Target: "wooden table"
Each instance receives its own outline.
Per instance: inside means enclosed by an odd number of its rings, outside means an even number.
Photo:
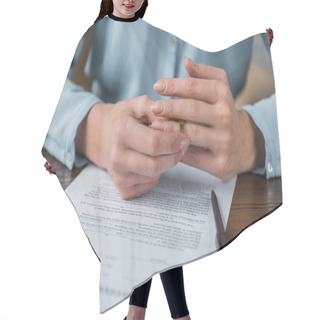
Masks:
[[[269,179],[268,180],[261,176],[250,173],[246,173],[238,176],[233,198],[226,230],[228,242],[234,240],[241,232],[254,223],[271,213],[282,205],[282,194],[281,177]]]
[[[250,173],[246,173],[238,176],[231,207],[226,230],[227,243],[229,243],[235,239],[241,232],[254,223],[276,210],[282,203],[282,194],[281,177],[273,178],[268,180],[261,176]],[[56,173],[64,190],[73,180],[82,171],[83,167],[71,170],[68,169],[53,157],[45,150],[42,150],[43,156],[47,159],[49,163],[53,165]]]

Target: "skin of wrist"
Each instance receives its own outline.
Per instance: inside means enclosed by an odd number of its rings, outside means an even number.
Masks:
[[[102,160],[101,154],[101,133],[105,125],[104,120],[107,115],[112,109],[113,104],[97,103],[90,109],[87,115],[80,124],[78,128],[76,137],[75,141],[76,151],[82,155],[86,157],[91,161],[100,167],[104,168],[105,166]]]
[[[243,110],[239,110],[243,131],[245,133],[243,141],[242,155],[240,163],[240,173],[250,171],[256,168],[264,165],[265,153],[265,145],[263,136],[261,132],[253,120],[247,112]]]

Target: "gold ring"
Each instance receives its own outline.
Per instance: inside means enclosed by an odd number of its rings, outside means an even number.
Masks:
[[[184,124],[185,124],[184,120],[179,120],[180,130],[181,133],[184,133]]]

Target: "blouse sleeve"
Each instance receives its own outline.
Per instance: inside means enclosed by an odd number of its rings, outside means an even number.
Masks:
[[[44,142],[44,148],[53,156],[71,170],[75,166],[77,167],[85,164],[89,161],[75,152],[75,139],[78,127],[94,104],[103,101],[91,92],[85,90],[82,86],[76,84],[69,79],[73,68],[80,54],[83,43],[84,37],[80,40],[78,45],[65,83],[56,109]]]

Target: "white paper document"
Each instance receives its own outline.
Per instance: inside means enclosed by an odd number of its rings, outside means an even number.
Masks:
[[[89,164],[70,185],[66,191],[78,214],[83,229],[101,262],[100,283],[100,311],[105,312],[129,297],[133,290],[149,280],[153,275],[204,257],[220,249],[216,237],[217,232],[211,201],[211,190],[215,191],[218,200],[223,223],[226,228],[236,181],[236,177],[229,181],[225,182],[195,168],[179,163],[178,165],[162,174],[157,187],[140,197],[130,200],[122,200],[112,180],[106,171]]]

